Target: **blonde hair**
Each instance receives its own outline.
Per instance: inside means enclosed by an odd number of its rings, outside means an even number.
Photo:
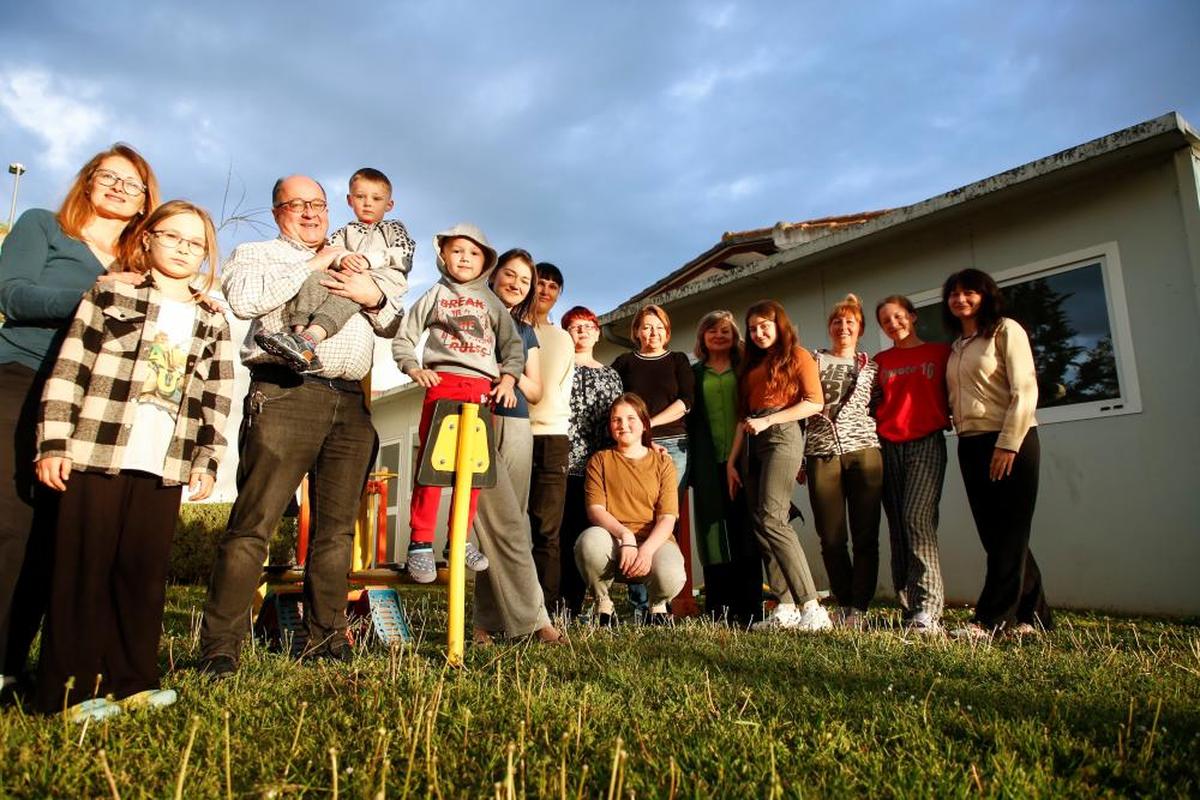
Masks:
[[[733,344],[730,351],[730,358],[735,368],[740,361],[743,350],[742,336],[735,318],[730,311],[721,309],[709,312],[700,321],[697,330],[696,341],[693,352],[701,362],[706,362],[710,355],[704,341],[705,334],[723,322],[728,323],[733,333]]]
[[[205,255],[200,264],[207,262],[208,268],[202,291],[206,293],[211,291],[215,283],[219,262],[219,254],[216,230],[210,215],[202,208],[186,200],[176,199],[159,206],[137,225],[133,233],[123,245],[118,255],[119,262],[125,270],[146,274],[152,269],[149,253],[149,237],[160,223],[178,215],[190,213],[200,217],[205,230]]]
[[[856,318],[859,324],[860,335],[865,325],[865,320],[862,305],[860,300],[854,293],[848,293],[842,300],[835,304],[827,320],[827,325],[832,323],[836,319],[843,316],[847,316]]]
[[[644,320],[647,316],[654,315],[661,321],[665,329],[666,335],[666,342],[669,343],[671,336],[671,323],[669,317],[663,308],[654,304],[647,304],[638,310],[631,323],[630,331],[632,340],[638,343],[639,349],[642,345],[639,335],[639,330]]]
[[[111,156],[125,158],[133,164],[145,188],[142,208],[124,229],[118,240],[118,253],[125,242],[130,240],[137,241],[132,231],[136,226],[134,222],[155,210],[159,203],[159,190],[155,175],[148,162],[128,144],[117,142],[109,148],[94,155],[78,172],[56,216],[59,225],[68,236],[79,239],[83,229],[96,213],[90,198],[90,182],[103,161]]]

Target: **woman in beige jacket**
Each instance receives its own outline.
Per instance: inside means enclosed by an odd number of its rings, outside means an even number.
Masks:
[[[1032,634],[1052,626],[1051,614],[1045,598],[1040,572],[1028,545],[1037,493],[1040,455],[1035,416],[1038,394],[1035,366],[1027,332],[1014,320],[1003,316],[1003,295],[994,280],[981,270],[967,269],[951,275],[943,285],[943,318],[948,329],[957,333],[946,369],[950,406],[958,439],[959,464],[972,513],[987,557],[986,577],[971,623],[951,634],[961,638],[983,638],[994,634],[1019,635]]]

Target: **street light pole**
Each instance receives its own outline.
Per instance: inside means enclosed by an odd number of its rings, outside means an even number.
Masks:
[[[26,172],[26,168],[21,164],[17,162],[9,163],[8,172],[14,176],[13,183],[13,189],[8,220],[8,229],[11,230],[15,217],[15,210],[20,179],[21,175]]]

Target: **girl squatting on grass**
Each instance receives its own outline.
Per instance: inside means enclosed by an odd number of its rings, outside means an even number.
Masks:
[[[230,406],[233,376],[232,348],[227,321],[193,285],[205,260],[210,266],[204,289],[211,288],[218,262],[216,234],[210,217],[196,205],[178,199],[158,207],[140,225],[117,256],[122,268],[145,276],[136,286],[119,280],[98,285],[83,295],[46,386],[37,435],[37,477],[43,484],[62,493],[55,536],[51,596],[39,663],[37,704],[46,713],[71,706],[76,717],[106,717],[128,707],[168,705],[176,700],[173,690],[159,690],[158,647],[164,609],[168,557],[183,485],[189,485],[191,501],[209,496],[225,444],[223,430]]]
[[[765,300],[752,305],[746,315],[746,355],[739,372],[739,407],[744,416],[735,434],[727,465],[728,490],[732,497],[744,483],[753,527],[766,563],[768,581],[779,602],[771,616],[753,625],[757,629],[781,628],[808,631],[827,630],[832,622],[820,603],[808,563],[789,521],[793,485],[804,458],[803,432],[799,422],[822,411],[821,392],[815,359],[800,346],[798,335],[783,307],[777,301]]]

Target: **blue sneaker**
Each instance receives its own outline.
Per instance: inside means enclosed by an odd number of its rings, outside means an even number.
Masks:
[[[75,723],[82,723],[88,721],[99,721],[120,714],[123,708],[108,697],[90,699],[77,704],[66,709],[66,716],[69,721]]]

